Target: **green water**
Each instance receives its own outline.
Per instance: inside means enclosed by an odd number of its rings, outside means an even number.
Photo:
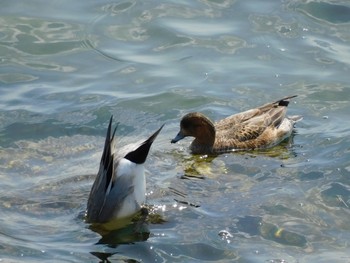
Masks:
[[[212,1],[57,1],[6,1],[1,2],[0,18],[0,262],[166,262],[337,262],[349,262],[350,172],[349,144],[350,52],[349,39],[350,6],[348,1],[259,1],[232,0]],[[102,235],[90,229],[83,219],[87,198],[99,164],[107,125],[111,114],[120,123],[117,133],[119,146],[145,139],[165,122],[164,127],[152,148],[146,164],[147,200],[152,215],[148,223],[134,225]],[[179,120],[186,113],[199,110],[214,120],[293,94],[298,94],[287,110],[292,115],[303,115],[304,119],[297,124],[292,139],[272,149],[256,152],[224,154],[216,157],[192,156],[187,148],[192,140],[186,139],[174,145],[169,142],[178,133]]]

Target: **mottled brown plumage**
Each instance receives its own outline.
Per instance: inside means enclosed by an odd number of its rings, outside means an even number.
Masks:
[[[266,104],[257,108],[248,110],[228,117],[215,123],[215,124],[203,114],[196,112],[186,114],[182,119],[180,125],[180,131],[177,135],[171,142],[174,143],[188,136],[196,137],[190,147],[192,153],[199,154],[214,154],[238,150],[251,150],[271,147],[276,145],[291,135],[294,123],[303,118],[300,116],[292,116],[286,117],[287,107],[290,99],[297,96],[293,95],[271,103]]]

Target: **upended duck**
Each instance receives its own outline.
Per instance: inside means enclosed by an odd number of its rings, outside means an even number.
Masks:
[[[115,152],[114,145],[114,138],[117,126],[111,134],[112,119],[113,115],[110,119],[99,169],[95,180],[92,186],[87,205],[86,220],[90,223],[105,223],[115,219],[126,218],[131,216],[141,209],[141,205],[145,202],[146,186],[144,167],[145,162],[152,144],[163,127],[162,126],[152,135],[140,145],[136,149],[134,148],[124,151]]]
[[[182,119],[180,123],[180,131],[170,143],[175,143],[184,138],[190,136],[195,138],[190,145],[191,152],[195,154],[216,154],[238,150],[252,150],[273,147],[291,135],[293,129],[294,123],[302,119],[302,116],[286,116],[287,107],[291,98],[297,97],[297,95],[286,97],[271,103],[233,115],[214,123],[206,116],[198,112],[187,113]]]

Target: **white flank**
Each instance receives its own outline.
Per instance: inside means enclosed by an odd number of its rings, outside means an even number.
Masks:
[[[135,190],[127,196],[124,200],[120,210],[116,211],[118,218],[127,217],[133,214],[138,211],[140,207],[145,201],[146,187],[146,183],[144,169],[144,164],[137,164],[130,161],[124,158],[121,158],[118,163],[118,167],[115,167],[115,172],[118,177],[123,176],[132,177],[131,183]],[[126,186],[125,189],[126,189],[130,186]]]

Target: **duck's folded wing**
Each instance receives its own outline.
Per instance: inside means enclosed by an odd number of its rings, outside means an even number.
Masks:
[[[133,193],[134,189],[133,182],[133,178],[130,176],[116,176],[116,178],[108,193],[105,197],[98,216],[98,221],[102,223],[108,221],[114,217],[118,212],[121,208],[124,202],[125,198]]]
[[[112,153],[112,149],[113,141],[117,126],[114,130],[113,134],[111,134],[112,117],[111,116],[107,132],[103,152],[100,163],[100,167],[95,180],[91,189],[87,205],[87,220],[90,222],[95,222],[97,221],[104,202],[105,202],[105,197],[107,190],[108,186],[111,185],[111,181],[113,176],[114,164],[113,162],[114,156]]]
[[[107,181],[107,175],[108,169],[103,168],[102,161],[100,167],[100,168],[90,193],[87,205],[87,220],[90,222],[94,222],[98,221],[98,217],[99,215],[104,202],[105,202],[105,198],[106,190],[105,186]]]
[[[226,129],[231,129],[231,127],[235,125],[239,125],[246,122],[254,121],[255,118],[263,117],[264,118],[271,118],[271,120],[275,122],[274,126],[278,126],[282,121],[285,116],[286,109],[289,103],[289,99],[296,97],[296,95],[285,97],[272,103],[268,103],[256,108],[250,109],[230,116],[222,120],[218,121],[215,125],[217,129],[225,130]]]
[[[257,114],[253,117],[246,120],[231,127],[231,129],[226,131],[225,137],[233,138],[239,142],[243,142],[251,140],[255,140],[267,130],[272,129],[278,128],[281,123],[285,117],[286,108],[282,107],[278,107],[276,108],[272,108],[267,112],[261,114]]]
[[[224,133],[224,137],[228,138],[232,138],[234,140],[238,142],[244,142],[257,139],[266,129],[266,126],[262,125],[258,125],[251,123],[247,123],[249,124],[241,124],[235,125],[229,132],[228,130]]]
[[[248,120],[253,118],[261,113],[259,109],[252,109],[232,115],[215,123],[215,127],[220,130],[231,129],[233,126],[242,124],[244,122]]]

